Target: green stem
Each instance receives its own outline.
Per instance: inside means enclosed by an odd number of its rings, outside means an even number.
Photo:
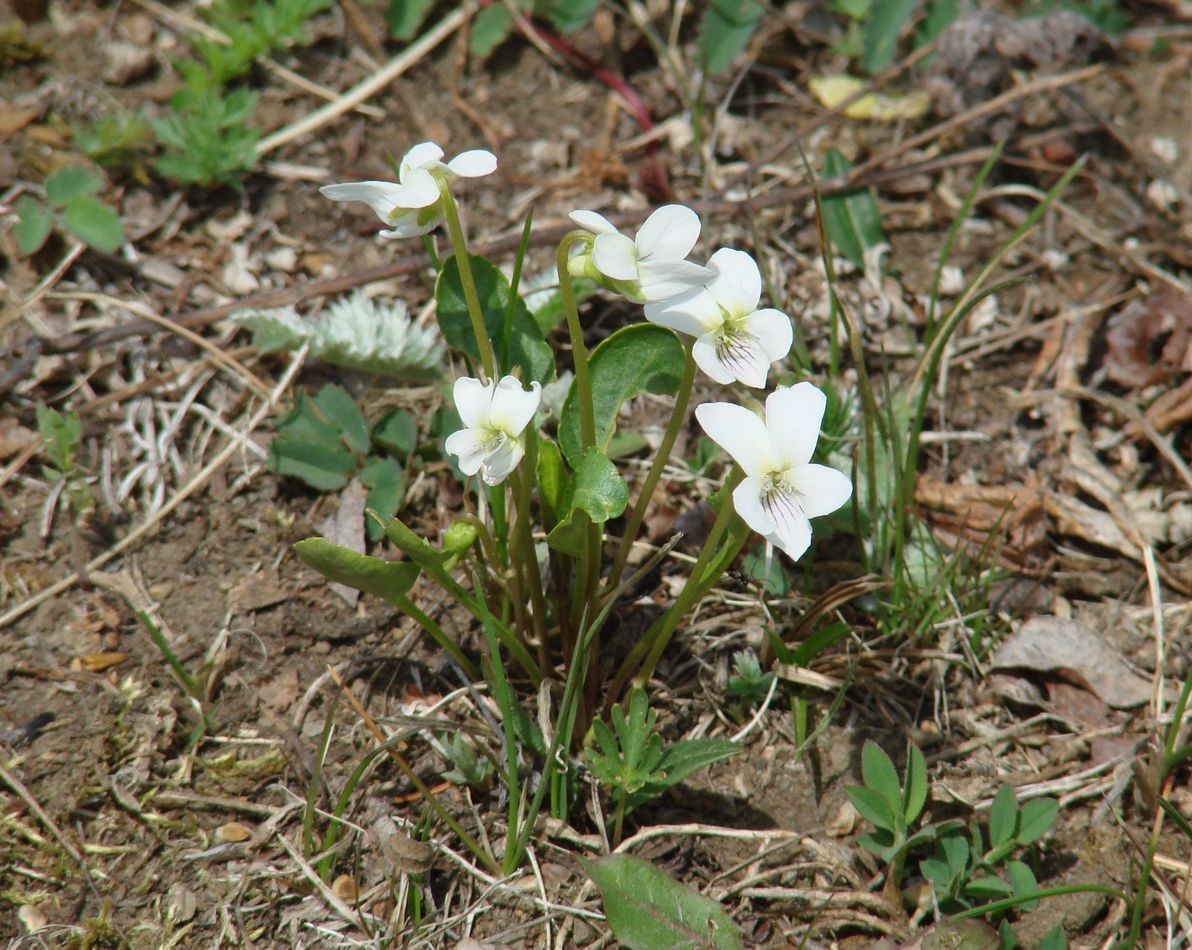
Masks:
[[[569,251],[574,244],[588,239],[585,232],[570,232],[561,240],[556,257],[560,292],[572,346],[576,388],[579,401],[582,446],[584,450],[595,445],[595,429],[592,386],[589,371],[587,350],[584,343],[572,281],[568,268]]]
[[[673,410],[662,440],[641,488],[633,510],[626,525],[609,574],[608,583],[610,589],[617,585],[624,569],[633,543],[642,524],[651,499],[679,434],[686,422],[687,410],[694,382],[696,365],[692,355],[692,342],[688,342],[685,347],[686,359]]]
[[[630,678],[642,686],[648,681],[660,657],[681,620],[707,589],[707,570],[714,560],[720,565],[718,546],[735,515],[731,493],[745,475],[735,464],[723,487],[721,508],[698,559],[689,574],[682,591],[671,606],[627,655],[608,694],[611,701],[615,701]]]
[[[488,378],[496,378],[497,370],[494,355],[480,304],[465,238],[456,205],[445,180],[439,180],[439,186],[443,210],[455,256],[458,262],[461,284],[471,320],[483,369]]]

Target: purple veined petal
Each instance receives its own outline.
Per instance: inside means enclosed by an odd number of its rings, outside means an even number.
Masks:
[[[728,248],[721,248],[713,254],[707,265],[715,272],[707,286],[709,291],[726,311],[734,317],[742,317],[754,311],[760,299],[762,285],[760,271],[756,262],[747,252]]]
[[[648,301],[662,301],[701,287],[714,276],[712,271],[701,265],[686,260],[640,260],[639,268],[642,296]]]
[[[801,506],[808,518],[820,517],[832,513],[844,505],[851,498],[853,487],[851,481],[847,476],[831,467],[817,464],[806,464],[788,472],[787,481],[799,497]]]
[[[454,175],[470,178],[481,177],[494,173],[497,167],[497,158],[493,153],[482,149],[475,149],[462,152],[447,163],[447,167]]]
[[[765,424],[759,416],[748,409],[732,403],[718,402],[701,404],[694,409],[697,420],[706,434],[732,457],[741,467],[747,476],[764,476],[774,472],[773,459]]]
[[[773,519],[763,502],[764,494],[769,482],[768,476],[748,476],[734,489],[733,496],[734,510],[752,530],[764,536],[770,535],[775,527]]]
[[[433,142],[423,142],[413,146],[403,157],[399,166],[399,175],[403,184],[406,180],[406,176],[409,171],[416,168],[423,168],[433,165],[441,160],[444,154],[443,149]]]
[[[482,470],[482,480],[489,486],[501,484],[520,462],[524,454],[524,445],[520,439],[504,436],[499,445],[486,457]]]
[[[576,210],[569,213],[570,218],[578,227],[595,235],[610,233],[618,233],[617,229],[602,215],[596,212],[587,210]]]
[[[475,475],[481,468],[485,460],[486,450],[483,439],[483,434],[479,429],[465,428],[449,435],[444,443],[444,448],[447,453],[457,457],[460,470],[467,476]]]
[[[453,386],[453,399],[457,411],[464,425],[470,429],[488,429],[494,393],[494,384],[490,382],[486,384],[477,379],[469,377],[459,377]]]
[[[519,436],[532,419],[539,406],[541,399],[541,385],[537,382],[532,382],[530,391],[525,390],[517,378],[507,375],[498,382],[492,398],[490,417],[490,425],[514,436]]]
[[[340,183],[322,186],[319,190],[322,195],[334,201],[360,201],[368,204],[383,222],[389,223],[389,216],[397,205],[397,197],[401,191],[401,186],[394,182],[376,181],[360,181],[362,182]]]
[[[789,317],[781,311],[769,308],[755,311],[743,321],[744,328],[755,338],[762,351],[771,363],[786,357],[793,343],[793,328]]]
[[[808,463],[814,452],[827,402],[825,394],[809,382],[802,382],[790,387],[780,387],[768,396],[766,402],[766,423],[770,441],[773,446],[779,469],[785,471]]]
[[[647,302],[644,309],[646,319],[650,322],[697,338],[720,328],[722,324],[722,314],[714,299],[702,289],[696,289],[660,302]]]
[[[680,261],[688,256],[699,237],[701,226],[699,216],[691,209],[679,203],[659,207],[646,219],[635,238],[642,261]]]
[[[781,519],[776,518],[774,531],[766,536],[767,540],[784,552],[793,560],[797,561],[810,547],[812,535],[810,522],[801,512],[791,511],[788,516]]]
[[[621,233],[601,233],[594,239],[592,255],[593,261],[600,273],[614,280],[634,281],[638,279],[637,254],[637,247],[631,239]]]
[[[722,385],[728,385],[737,380],[736,373],[722,362],[718,346],[720,337],[716,330],[699,337],[692,346],[692,357],[700,369],[708,376],[716,382]]]
[[[441,196],[436,178],[425,168],[413,168],[404,176],[400,191],[394,196],[400,207],[410,209],[419,209],[431,206],[440,200]]]
[[[765,388],[771,362],[754,337],[738,332],[731,336],[721,333],[708,335],[709,343],[715,347],[715,358],[728,376],[730,382],[734,380],[753,388]]]

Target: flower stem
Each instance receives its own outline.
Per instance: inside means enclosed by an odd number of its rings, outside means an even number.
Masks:
[[[444,213],[455,256],[458,263],[461,284],[471,320],[481,363],[487,378],[496,378],[497,374],[495,359],[479,300],[469,255],[457,207],[445,180],[439,180],[439,187]]]
[[[696,364],[692,356],[692,342],[688,342],[685,347],[686,359],[672,414],[660,445],[641,488],[633,510],[626,525],[609,574],[607,585],[608,591],[615,588],[625,567],[632,545],[642,524],[651,499],[679,434],[685,422],[694,380]]]
[[[587,239],[583,232],[571,232],[562,239],[558,248],[556,261],[559,281],[559,287],[572,345],[575,380],[579,402],[582,446],[585,450],[595,445],[595,429],[592,386],[589,372],[587,352],[579,319],[575,295],[568,267],[568,256],[570,248],[576,243]]]

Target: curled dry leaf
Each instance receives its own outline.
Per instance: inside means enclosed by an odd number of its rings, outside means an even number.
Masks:
[[[1111,381],[1128,388],[1139,388],[1166,381],[1178,372],[1192,371],[1192,299],[1170,288],[1164,288],[1132,303],[1111,317],[1107,323],[1106,348],[1103,366]]]
[[[1026,621],[1019,630],[1002,644],[993,657],[991,665],[992,670],[1020,670],[1061,675],[1075,683],[1087,687],[1109,706],[1116,708],[1133,708],[1150,700],[1152,689],[1150,680],[1131,669],[1117,650],[1081,623],[1068,619],[1050,616],[1037,616]]]

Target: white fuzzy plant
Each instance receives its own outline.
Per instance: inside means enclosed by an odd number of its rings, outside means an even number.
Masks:
[[[357,291],[351,295],[337,300],[323,313],[312,319],[303,318],[291,307],[238,311],[230,319],[253,332],[254,345],[263,352],[296,350],[309,341],[309,356],[342,367],[400,379],[421,381],[434,377],[441,364],[445,348],[436,329],[420,327],[408,314],[406,305],[399,300],[389,304],[379,304]]]

